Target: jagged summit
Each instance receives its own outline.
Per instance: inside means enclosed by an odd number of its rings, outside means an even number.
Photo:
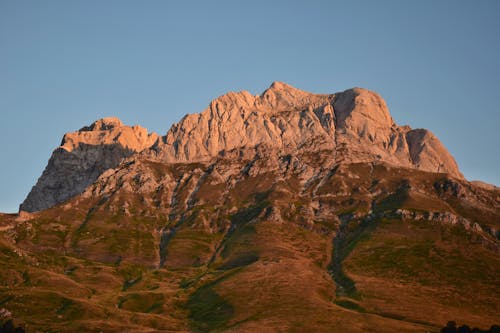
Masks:
[[[80,132],[85,131],[92,131],[107,130],[124,126],[122,122],[119,118],[115,117],[106,117],[101,119],[97,120],[89,126],[84,127],[79,130]]]
[[[81,145],[110,145],[117,144],[127,149],[137,152],[149,147],[160,137],[155,133],[149,134],[146,129],[138,125],[132,127],[124,125],[120,119],[115,117],[108,117],[97,120],[90,125],[86,126],[75,132],[67,133],[64,136],[60,148],[64,149],[69,152]]]
[[[278,111],[287,111],[298,110],[310,107],[315,107],[326,102],[333,97],[333,95],[323,94],[316,94],[304,91],[282,82],[273,82],[270,87],[259,96],[256,101],[256,107],[260,109]]]
[[[305,91],[301,89],[295,87],[287,83],[279,81],[275,81],[271,83],[271,84],[263,93],[259,95],[260,97],[265,96],[265,95],[270,93],[279,94],[283,96],[288,96],[297,98],[298,96],[311,95],[329,95],[327,94],[319,94]]]
[[[75,132],[66,133],[63,138],[61,144],[53,153],[43,173],[22,204],[20,210],[29,212],[42,210],[64,201],[83,191],[86,187],[94,182],[105,170],[116,167],[123,159],[150,147],[158,140],[159,136],[155,133],[149,134],[145,128],[137,125],[132,127],[126,126],[116,117],[99,119],[90,125],[86,126]]]
[[[167,162],[194,162],[207,161],[224,151],[244,147],[266,146],[280,154],[294,154],[301,151],[316,151],[320,149],[329,149],[335,152],[332,158],[337,161],[356,162],[382,161],[399,166],[421,169],[434,172],[446,172],[458,177],[462,177],[453,158],[431,132],[424,130],[426,135],[418,134],[408,127],[397,126],[391,116],[385,102],[377,93],[361,88],[355,88],[334,94],[314,94],[297,89],[283,83],[275,82],[262,95],[254,96],[247,92],[231,93],[222,96],[212,101],[208,108],[201,113],[188,115],[172,127],[154,151],[155,158]]]
[[[249,92],[245,90],[238,92],[230,92],[218,97],[211,102],[208,109],[220,112],[244,109],[252,109],[252,111],[265,112],[273,112],[298,110],[319,104],[323,104],[333,98],[334,94],[317,94],[304,91],[282,82],[275,81],[263,92],[259,95],[253,95]]]
[[[389,112],[387,105],[381,96],[375,92],[362,88],[356,87],[344,91],[335,95],[334,105],[339,112],[336,113],[338,123],[342,125],[351,115],[355,111],[359,117],[365,118],[369,121],[376,123],[383,127],[390,128],[396,125]]]
[[[253,95],[246,91],[228,93],[213,100],[202,113],[186,115],[179,123],[173,125],[164,137],[160,137],[139,126],[127,127],[117,118],[103,118],[75,132],[65,134],[60,147],[55,150],[46,169],[21,206],[21,210],[34,211],[45,209],[80,193],[107,169],[116,167],[126,158],[133,156],[162,163],[209,163],[226,152],[234,150],[244,150],[249,154],[256,154],[255,149],[264,149],[269,156],[295,156],[328,151],[328,163],[383,162],[397,167],[412,168],[433,172],[447,173],[455,177],[463,178],[453,158],[437,138],[430,132],[424,129],[413,130],[407,126],[398,126],[392,118],[385,102],[377,93],[361,88],[355,88],[332,94],[316,94],[303,91],[281,82],[275,82],[260,95]]]
[[[278,91],[289,90],[287,91],[297,90],[302,91],[284,82],[278,81],[273,81],[270,86],[266,91],[269,90],[274,90]]]

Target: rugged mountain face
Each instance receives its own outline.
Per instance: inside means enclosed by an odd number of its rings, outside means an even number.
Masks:
[[[310,94],[281,83],[275,83],[259,97],[245,92],[227,94],[213,101],[203,113],[186,116],[163,137],[147,133],[144,128],[123,126],[117,119],[104,119],[75,133],[67,134],[25,204],[35,202],[49,209],[32,208],[33,214],[0,215],[0,314],[9,312],[17,323],[36,330],[95,332],[223,332],[437,332],[450,320],[486,329],[498,320],[500,292],[500,190],[494,186],[465,181],[449,153],[432,133],[395,125],[379,95],[359,88],[331,95]]]
[[[221,154],[236,149],[266,147],[270,154],[284,155],[305,152],[312,153],[327,150],[331,150],[330,163],[382,161],[398,167],[415,168],[426,171],[447,173],[456,177],[462,177],[453,158],[436,137],[429,131],[422,129],[413,130],[407,126],[400,127],[394,123],[382,98],[373,92],[358,88],[331,95],[322,95],[305,92],[283,83],[276,82],[260,96],[252,96],[249,92],[230,93],[214,100],[206,110],[199,114],[188,115],[172,127],[161,140],[156,134],[147,134],[146,130],[138,126],[132,127],[125,126],[116,118],[103,119],[76,132],[66,134],[61,145],[53,154],[46,169],[20,209],[29,212],[45,209],[64,201],[81,192],[106,170],[117,166],[125,158],[141,151],[141,157],[165,163],[184,163],[207,162]]]
[[[252,96],[248,92],[232,93],[220,97],[211,103],[208,109],[201,113],[187,116],[179,123],[173,126],[163,139],[163,143],[153,148],[158,159],[165,162],[192,162],[207,161],[221,153],[232,149],[244,147],[266,146],[277,154],[294,154],[300,151],[314,152],[327,149],[334,151],[331,160],[335,162],[362,162],[383,161],[397,166],[414,168],[435,172],[445,172],[457,177],[462,177],[453,158],[434,135],[425,129],[413,130],[408,127],[399,127],[394,123],[382,98],[375,93],[361,88],[351,89],[341,93],[326,95],[321,95],[304,92],[283,83],[274,84],[260,96]]]
[[[104,171],[118,166],[123,159],[151,146],[159,137],[154,133],[148,134],[146,129],[139,126],[130,127],[123,125],[118,118],[105,118],[95,122],[89,126],[81,128],[79,131],[65,134],[59,147],[53,153],[43,173],[36,184],[20,207],[21,211],[33,212],[49,208],[70,198],[80,193],[97,179]]]

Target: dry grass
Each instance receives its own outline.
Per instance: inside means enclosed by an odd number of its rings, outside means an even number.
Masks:
[[[486,212],[448,193],[438,192],[437,186],[444,176],[377,165],[356,164],[336,167],[327,178],[312,183],[305,190],[295,174],[285,181],[271,172],[254,177],[242,176],[226,193],[224,186],[203,183],[188,209],[185,203],[195,182],[194,178],[178,187],[178,206],[158,209],[148,206],[140,195],[118,192],[106,201],[75,199],[73,209],[53,208],[35,216],[33,220],[17,223],[13,215],[0,215],[0,307],[6,308],[29,329],[65,332],[122,332],[128,330],[140,332],[367,332],[436,332],[449,320],[485,327],[495,322],[498,312],[500,262],[498,255],[482,247],[481,238],[460,227],[443,226],[435,223],[393,220],[363,220],[370,210],[381,213],[401,208],[417,211],[450,212],[462,215],[496,227],[499,215],[494,207]],[[356,294],[337,295],[335,282],[328,271],[335,251],[341,252],[340,269],[355,283]],[[148,163],[158,180],[167,174],[177,180],[185,173],[206,171],[204,165],[165,165]],[[333,241],[342,219],[346,232],[345,242],[333,249]],[[160,228],[175,230],[160,254]],[[486,202],[487,192],[477,192],[475,201]],[[373,221],[372,228],[357,228],[364,221]],[[120,209],[128,203],[128,213]],[[462,184],[464,194],[471,190]],[[159,268],[161,256],[165,264]]]

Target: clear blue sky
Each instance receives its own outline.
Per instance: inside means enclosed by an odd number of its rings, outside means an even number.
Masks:
[[[19,205],[42,172],[54,148],[58,146],[64,133],[76,130],[104,116],[117,116],[129,125],[138,124],[162,134],[185,114],[202,111],[212,99],[228,91],[248,90],[256,95],[268,87],[272,81],[283,81],[308,91],[331,93],[358,86],[377,91],[385,98],[397,123],[431,129],[453,154],[466,177],[500,185],[500,113],[498,96],[500,92],[500,0],[407,1],[123,1],[54,1],[0,0],[0,211],[9,212],[17,211]]]

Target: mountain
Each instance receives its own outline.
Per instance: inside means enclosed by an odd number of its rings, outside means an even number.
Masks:
[[[65,134],[59,147],[53,153],[44,172],[25,200],[20,206],[20,210],[30,212],[43,210],[51,207],[81,193],[84,189],[95,181],[100,174],[111,168],[117,167],[122,160],[151,146],[159,137],[155,134],[148,134],[146,129],[139,126],[130,127],[125,125],[117,118],[105,118],[95,122],[89,126],[83,127],[79,131]]]
[[[271,154],[288,155],[326,151],[332,152],[327,163],[384,162],[399,167],[415,168],[427,171],[448,173],[453,176],[463,178],[454,159],[435,136],[429,131],[422,129],[413,130],[407,126],[396,126],[383,99],[375,93],[364,89],[356,88],[337,94],[321,95],[304,92],[283,83],[276,82],[260,96],[252,96],[249,92],[229,93],[214,100],[206,110],[199,114],[188,115],[170,129],[166,135],[160,138],[157,134],[147,134],[145,128],[124,126],[117,118],[105,118],[79,130],[65,135],[60,147],[55,150],[44,172],[19,209],[30,212],[46,209],[64,201],[80,193],[107,169],[114,168],[127,157],[140,152],[143,158],[162,163],[188,163],[207,162],[223,153],[237,149],[267,149]]]
[[[0,315],[3,307],[16,322],[28,329],[68,332],[338,332],[437,332],[450,320],[487,329],[498,321],[500,290],[500,190],[495,186],[465,180],[452,156],[430,131],[395,124],[381,96],[360,87],[333,94],[311,94],[277,81],[257,97],[247,92],[229,93],[212,101],[202,113],[186,116],[163,136],[148,134],[145,128],[124,126],[117,118],[105,118],[64,137],[60,147],[54,151],[45,170],[16,215],[0,215]]]

